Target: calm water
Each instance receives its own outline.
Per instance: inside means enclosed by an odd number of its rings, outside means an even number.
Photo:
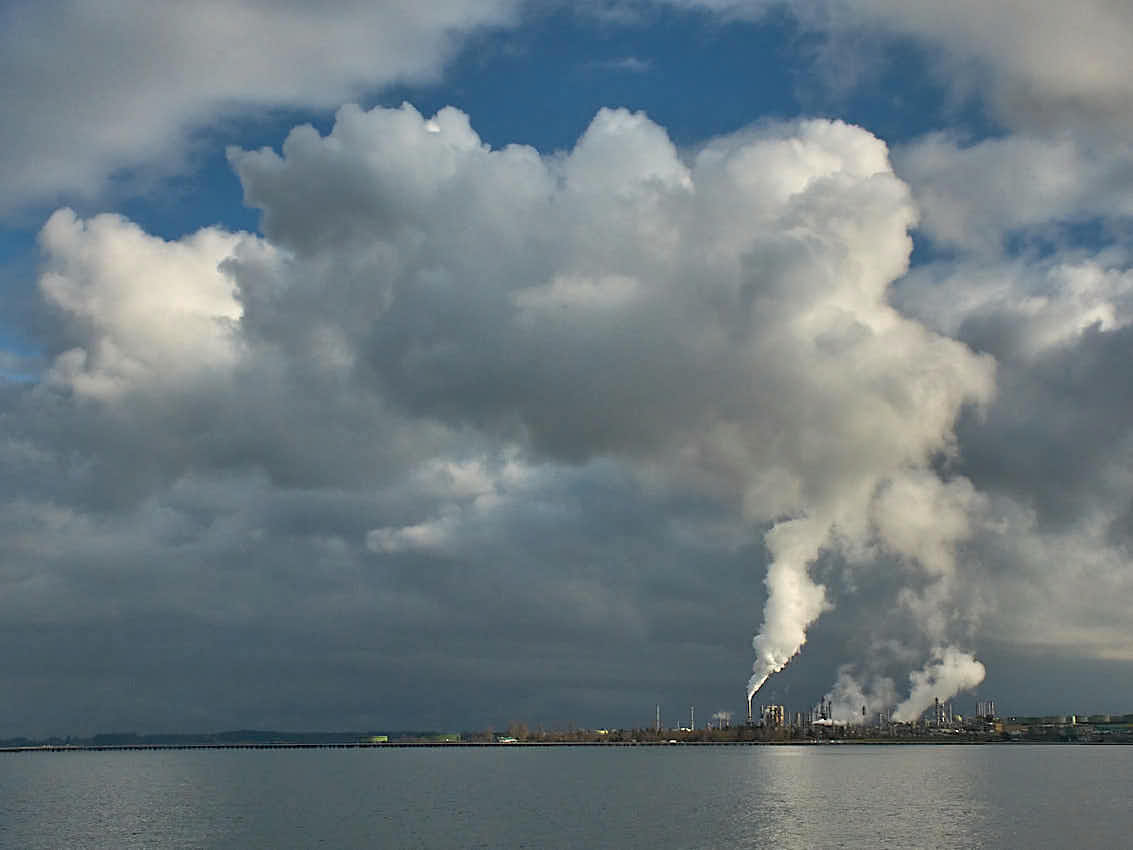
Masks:
[[[1087,847],[1133,847],[1133,746],[910,746],[401,749],[360,750],[208,751],[0,754],[0,846],[16,848],[297,848],[320,847],[458,848],[556,848]]]

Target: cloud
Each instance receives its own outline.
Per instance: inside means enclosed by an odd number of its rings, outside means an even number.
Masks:
[[[946,486],[926,471],[934,455],[948,449],[952,424],[963,405],[990,398],[992,368],[968,351],[905,320],[885,303],[886,287],[906,269],[913,212],[904,187],[891,173],[884,145],[856,128],[823,120],[776,126],[713,141],[686,164],[661,129],[640,114],[603,109],[568,156],[547,160],[525,148],[487,149],[454,109],[427,120],[405,106],[397,111],[344,109],[328,138],[297,129],[278,154],[268,150],[230,153],[251,204],[264,210],[265,235],[295,256],[291,284],[273,289],[285,300],[311,304],[309,268],[355,255],[383,258],[372,268],[369,301],[352,300],[342,331],[366,350],[375,381],[412,413],[526,442],[537,453],[562,462],[618,456],[666,485],[705,489],[761,525],[784,521],[766,538],[775,560],[768,579],[771,600],[757,651],[771,669],[783,666],[803,642],[806,627],[828,606],[823,591],[807,577],[807,566],[826,547],[870,538],[880,526],[869,505],[884,513],[883,489],[916,476],[920,487]],[[451,517],[379,531],[371,542],[380,549],[438,545],[449,537]],[[916,561],[934,545],[886,534],[887,542]],[[267,313],[299,316],[297,309],[275,305]],[[950,537],[932,551],[939,562]],[[346,310],[323,303],[324,315]]]
[[[813,120],[760,125],[682,154],[645,114],[603,109],[572,150],[546,157],[525,146],[487,147],[457,109],[426,117],[409,107],[341,110],[330,134],[296,127],[279,150],[229,151],[249,203],[263,213],[263,237],[209,230],[164,242],[120,218],[57,213],[44,228],[41,291],[58,319],[47,381],[4,386],[3,474],[19,494],[3,507],[12,615],[105,618],[114,610],[176,612],[188,634],[244,628],[307,652],[316,645],[355,670],[358,634],[378,656],[416,659],[432,676],[457,676],[518,651],[600,658],[613,705],[619,648],[694,656],[694,644],[734,639],[764,607],[757,661],[769,673],[792,658],[821,614],[837,628],[862,622],[870,640],[900,642],[885,670],[863,663],[865,685],[847,668],[838,703],[881,706],[914,667],[927,682],[945,657],[978,664],[963,648],[1025,616],[1008,589],[1022,575],[1044,594],[1061,586],[1025,554],[1055,539],[1109,572],[1126,503],[1118,499],[1088,535],[1080,507],[1057,538],[1044,513],[1028,514],[1021,494],[1042,492],[1041,474],[1072,484],[1072,465],[1013,431],[1074,394],[1059,369],[1117,377],[1127,320],[1126,278],[1116,257],[1017,263],[1020,290],[993,271],[1000,297],[961,270],[942,299],[932,289],[956,268],[907,271],[917,207],[879,139],[843,122]],[[1101,442],[1088,433],[1089,420],[1118,422],[1097,379],[1078,395],[1082,416],[1051,422],[1052,445],[1097,443],[1095,471],[1124,443],[1120,426]],[[989,348],[974,328],[981,317],[1015,327],[1020,343]],[[1065,606],[1050,640],[1073,641],[1090,617]],[[1047,299],[1027,306],[1037,268],[1049,276]],[[720,655],[714,677],[733,675],[736,657]],[[663,663],[638,684],[661,688]],[[1040,453],[1048,465],[1028,478],[1027,463]],[[713,590],[717,574],[729,585],[726,600]],[[460,664],[440,647],[463,646]]]
[[[427,119],[407,105],[398,110],[343,108],[328,137],[300,126],[280,149],[229,153],[251,204],[263,210],[263,239],[209,229],[170,243],[115,216],[82,221],[62,211],[45,224],[40,288],[60,319],[49,380],[14,395],[6,463],[28,480],[61,462],[62,443],[85,458],[70,490],[44,475],[18,508],[29,516],[62,514],[77,538],[106,539],[106,553],[128,546],[157,562],[170,542],[199,535],[202,508],[222,562],[247,552],[231,604],[243,612],[285,540],[323,568],[299,580],[330,591],[373,558],[484,562],[506,540],[564,519],[544,494],[563,470],[610,462],[631,471],[634,489],[707,501],[717,519],[676,522],[672,533],[710,553],[721,516],[746,523],[749,537],[777,523],[767,540],[780,574],[813,599],[812,613],[788,614],[789,645],[829,602],[806,570],[821,548],[869,547],[886,507],[882,494],[906,481],[951,492],[928,471],[964,405],[991,397],[991,363],[896,313],[885,301],[889,284],[906,268],[914,215],[907,190],[891,172],[884,144],[858,128],[825,120],[773,125],[712,141],[685,161],[662,129],[638,112],[602,110],[570,153],[547,157],[521,146],[490,150],[454,108]],[[216,486],[215,505],[237,504],[246,485],[265,506],[292,498],[339,507],[310,513],[301,535],[244,507],[225,523],[214,508],[189,507],[178,494]],[[542,576],[584,623],[607,615],[604,587],[618,579],[561,562]],[[768,634],[792,597],[771,581]],[[416,592],[400,604],[427,615],[440,603]],[[65,545],[53,581],[76,582]],[[928,556],[887,533],[887,544],[915,561]],[[186,596],[184,616],[201,616],[208,594]],[[97,518],[110,505],[128,521]],[[751,558],[753,596],[761,558]]]
[[[339,0],[316,8],[294,3],[265,4],[254,0],[212,0],[189,7],[163,6],[132,0],[95,8],[78,0],[19,1],[0,11],[0,55],[4,55],[5,108],[20,120],[5,121],[0,133],[0,180],[6,188],[0,211],[13,211],[26,204],[48,202],[62,195],[95,196],[117,171],[178,169],[195,133],[216,126],[221,120],[280,107],[329,107],[392,83],[434,79],[468,34],[513,22],[518,4],[512,0],[441,0],[418,5]]]
[[[1133,213],[1129,190],[1133,187],[1133,147],[1122,141],[1100,145],[1089,142],[1089,127],[1064,130],[1054,135],[1021,133],[965,145],[946,134],[932,134],[899,147],[895,154],[897,171],[912,185],[922,216],[921,231],[938,244],[963,252],[999,253],[1009,237],[1032,233],[1057,242],[1067,239],[1059,231],[1100,219],[1128,222]]]
[[[971,86],[990,84],[990,98],[998,114],[1012,125],[1039,128],[1066,126],[1066,122],[1089,121],[1116,128],[1127,127],[1133,101],[1129,80],[1133,66],[1127,46],[1133,41],[1133,10],[1124,4],[1095,0],[1071,8],[1052,0],[1036,3],[1023,0],[993,4],[965,0],[943,15],[929,4],[903,3],[892,0],[876,0],[863,4],[831,4],[835,15],[855,16],[869,26],[922,40],[942,50],[941,63],[952,81]]]
[[[1127,661],[1133,659],[1133,642],[1129,638],[1127,601],[1133,588],[1128,568],[1128,533],[1130,478],[1128,468],[1110,469],[1106,480],[1097,482],[1100,492],[1087,505],[1075,504],[1073,514],[1057,524],[1049,521],[1039,507],[1022,507],[1012,496],[998,495],[990,518],[975,534],[975,544],[986,556],[990,568],[984,579],[998,612],[981,630],[987,643],[1017,643],[1056,659],[1094,658]],[[1127,437],[1109,456],[1127,456],[1133,442]],[[1055,478],[1053,487],[1065,486]]]
[[[653,61],[635,56],[625,56],[616,58],[591,62],[586,65],[587,69],[602,71],[618,71],[636,74],[647,73],[653,69]]]
[[[604,110],[565,160],[545,160],[526,147],[488,151],[453,109],[437,115],[438,134],[412,110],[343,111],[329,138],[304,130],[291,134],[281,156],[268,151],[232,153],[250,203],[263,209],[266,238],[292,253],[282,283],[261,306],[255,282],[241,286],[247,324],[269,337],[292,329],[257,325],[307,314],[292,307],[320,292],[319,317],[339,323],[346,338],[362,344],[384,389],[417,413],[485,423],[503,411],[517,415],[532,443],[553,455],[569,457],[626,451],[653,452],[655,446],[696,442],[731,424],[778,434],[773,406],[759,403],[766,392],[817,392],[805,368],[784,355],[757,365],[776,378],[753,382],[747,369],[759,354],[802,348],[828,370],[840,369],[839,351],[880,349],[858,370],[866,389],[891,377],[880,347],[910,346],[946,363],[941,386],[955,379],[959,402],[972,375],[986,382],[987,368],[942,338],[927,337],[881,302],[887,283],[904,270],[912,212],[902,185],[889,172],[883,144],[854,128],[824,121],[773,130],[711,144],[687,167],[661,130],[640,115]],[[949,401],[921,436],[910,437],[910,457],[936,446],[953,408]],[[765,515],[791,509],[793,496],[749,493],[754,513]],[[829,402],[817,397],[799,404],[853,404],[850,390]],[[356,276],[366,280],[348,294],[329,288]],[[337,191],[349,173],[355,190],[344,196]],[[639,410],[628,420],[621,418],[631,399]],[[948,375],[952,356],[966,374]],[[236,278],[254,270],[234,264]],[[885,420],[885,406],[870,413]]]
[[[1001,658],[1129,661],[1130,422],[1129,119],[1130,13],[1116,4],[964,3],[944,17],[920,3],[789,4],[824,44],[818,60],[854,68],[881,42],[915,44],[957,102],[975,102],[1006,134],[976,140],[958,128],[907,141],[892,150],[864,129],[825,119],[763,124],[683,152],[645,114],[603,109],[572,149],[548,156],[521,145],[490,149],[459,110],[341,108],[329,135],[297,126],[278,150],[230,150],[229,158],[263,224],[263,237],[212,228],[163,240],[121,217],[54,213],[40,232],[43,356],[6,355],[0,363],[0,571],[4,666],[27,701],[5,717],[74,731],[52,705],[81,704],[94,728],[174,718],[189,726],[362,724],[393,716],[433,725],[493,723],[502,703],[553,721],[568,703],[634,718],[680,682],[715,694],[746,662],[739,638],[763,612],[756,664],[778,670],[809,637],[809,650],[767,688],[826,687],[840,717],[886,708],[908,694],[907,712],[979,679],[971,648],[997,647]],[[0,130],[7,211],[64,195],[95,196],[116,176],[174,173],[212,129],[279,107],[326,108],[394,82],[434,80],[470,34],[518,21],[518,4],[449,1],[412,9],[342,1],[331,12],[239,1],[155,14],[127,3],[97,12],[73,2],[7,4],[0,39],[15,120]],[[753,0],[680,0],[716,15],[754,17],[784,4]],[[592,2],[586,8],[608,21],[642,21],[650,3]],[[113,683],[148,682],[128,717]],[[912,233],[931,259],[909,270]],[[409,680],[411,697],[384,686]]]
[[[1133,64],[1128,47],[1133,41],[1133,11],[1125,4],[1096,0],[1069,6],[1056,0],[1011,0],[992,4],[971,0],[951,4],[947,15],[932,3],[886,0],[802,2],[787,0],[664,0],[671,5],[700,9],[723,16],[759,18],[776,9],[787,7],[805,25],[831,39],[825,51],[831,60],[849,54],[860,61],[862,35],[912,39],[931,50],[932,63],[943,81],[964,97],[980,92],[999,118],[1013,127],[1044,131],[1083,122],[1107,133],[1127,130],[1133,110],[1133,89],[1129,85]]]
[[[914,271],[896,287],[894,302],[906,313],[997,358],[999,395],[979,419],[966,419],[958,429],[959,452],[953,470],[969,478],[984,496],[983,518],[963,546],[963,582],[980,590],[988,616],[974,628],[984,643],[1039,647],[1052,654],[1128,660],[1132,652],[1123,634],[1128,631],[1127,546],[1133,480],[1129,475],[1131,399],[1124,372],[1133,346],[1129,261],[1122,245],[1104,243],[1094,248],[1061,246],[1046,256],[1028,254],[1012,257],[982,251],[928,264]]]
[[[902,43],[919,46],[928,66],[958,104],[973,104],[1002,131],[995,137],[972,138],[971,129],[955,128],[906,141],[894,150],[895,172],[909,184],[919,215],[917,233],[930,259],[899,280],[891,291],[891,302],[905,315],[997,358],[997,396],[978,416],[965,416],[957,431],[954,455],[938,468],[968,480],[952,496],[969,493],[951,509],[942,507],[943,492],[919,499],[908,482],[886,489],[891,510],[878,526],[902,537],[921,525],[903,512],[936,503],[948,520],[926,549],[906,539],[897,549],[919,550],[918,560],[951,564],[937,581],[908,589],[898,598],[906,613],[989,644],[1043,647],[1050,653],[1128,659],[1127,623],[1125,567],[1130,515],[1129,398],[1118,363],[1129,358],[1129,188],[1133,170],[1127,135],[1132,108],[1133,10],[1101,0],[1071,7],[1056,3],[960,3],[943,15],[929,4],[888,2],[799,4],[740,0],[681,0],[678,5],[728,17],[760,18],[773,9],[790,8],[802,24],[825,38],[818,59],[840,69],[858,67],[878,45]],[[966,625],[934,618],[963,597]],[[839,690],[858,700],[863,689],[852,677]]]
[[[57,356],[47,379],[81,395],[108,399],[147,381],[185,380],[197,372],[231,368],[238,356],[235,331],[241,312],[232,281],[221,268],[222,262],[241,251],[267,250],[252,237],[209,228],[172,243],[144,234],[139,227],[115,215],[103,215],[83,223],[67,208],[53,214],[39,233],[44,264],[39,283],[44,300],[63,317],[65,343],[71,346]]]
[[[1133,319],[1133,277],[1121,252],[1105,252],[1093,255],[1067,251],[1040,260],[998,258],[928,264],[913,271],[900,285],[896,298],[902,309],[951,336],[960,337],[1004,360],[1029,364],[1049,352],[1079,343],[1091,329],[1107,333],[1127,327]]]

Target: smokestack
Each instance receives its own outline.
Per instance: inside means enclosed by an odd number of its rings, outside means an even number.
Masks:
[[[661,728],[660,713],[660,707],[658,703],[656,708],[655,731],[660,732]]]
[[[748,694],[747,699],[747,725],[751,726],[753,722],[752,711],[752,700],[754,696],[754,692]]]
[[[690,706],[690,730],[695,730],[695,711],[694,706]]]

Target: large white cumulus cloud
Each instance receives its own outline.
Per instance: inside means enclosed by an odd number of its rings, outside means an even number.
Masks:
[[[795,513],[879,469],[920,462],[947,446],[952,421],[963,402],[988,398],[991,367],[956,344],[901,317],[885,303],[886,287],[906,268],[913,211],[904,185],[891,174],[883,143],[856,128],[825,120],[773,127],[712,142],[685,164],[662,130],[641,115],[603,110],[569,156],[544,159],[528,148],[487,149],[455,109],[427,121],[409,107],[398,110],[343,110],[332,134],[324,138],[304,127],[292,133],[281,151],[232,152],[250,203],[263,209],[266,238],[288,252],[288,261],[267,274],[254,263],[235,263],[247,327],[266,338],[289,337],[317,324],[330,325],[372,372],[376,384],[419,414],[465,421],[527,439],[538,449],[563,458],[622,453],[716,486],[760,519]]]
[[[991,362],[899,315],[886,301],[887,287],[906,270],[915,215],[906,186],[892,174],[884,144],[858,128],[824,120],[771,126],[712,141],[685,162],[661,129],[640,114],[603,109],[569,155],[545,159],[526,147],[489,150],[455,109],[426,120],[407,105],[399,110],[343,110],[329,137],[302,127],[291,134],[281,151],[231,152],[249,202],[263,210],[266,237],[289,252],[289,261],[269,275],[253,263],[233,266],[249,308],[244,321],[265,339],[293,338],[295,317],[327,323],[375,384],[414,414],[487,431],[561,461],[611,455],[628,460],[650,480],[707,491],[757,524],[775,524],[766,541],[772,556],[764,627],[756,641],[758,678],[780,669],[802,645],[807,627],[829,603],[807,568],[826,546],[879,544],[934,573],[950,572],[952,545],[963,536],[963,509],[938,533],[930,515],[949,498],[947,486],[927,470],[935,455],[950,451],[954,421],[965,404],[989,401],[993,382]],[[432,543],[451,529],[451,516],[376,536],[383,546]],[[887,496],[911,487],[941,491],[910,505]],[[914,519],[923,536],[908,541],[890,507]]]

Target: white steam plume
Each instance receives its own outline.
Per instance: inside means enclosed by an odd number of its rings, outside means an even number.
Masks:
[[[897,706],[892,719],[902,722],[914,722],[936,697],[943,701],[950,699],[961,691],[973,688],[980,684],[985,676],[985,666],[970,654],[950,645],[944,648],[938,647],[933,650],[931,659],[922,670],[912,672],[909,677],[912,687],[909,697]]]
[[[893,680],[883,676],[874,677],[866,682],[860,681],[854,676],[852,665],[844,665],[840,668],[837,681],[825,698],[831,705],[831,718],[838,723],[857,724],[875,717],[877,713],[887,711],[896,702],[896,693]],[[861,713],[864,706],[865,716]]]
[[[756,657],[747,689],[748,701],[758,691],[771,675],[783,669],[805,643],[807,628],[829,607],[823,586],[815,583],[809,576],[808,566],[817,556],[828,535],[828,527],[810,517],[779,523],[768,532],[765,541],[773,557],[765,582],[768,592],[763,614],[763,626],[753,640]]]
[[[944,482],[929,468],[913,467],[883,479],[872,491],[852,490],[834,494],[834,508],[810,518],[786,521],[774,526],[764,539],[773,558],[765,581],[768,591],[762,628],[753,640],[756,657],[747,693],[749,701],[770,676],[782,670],[806,642],[806,631],[830,605],[825,596],[825,588],[811,580],[809,568],[824,547],[837,548],[850,562],[871,557],[878,549],[899,559],[905,567],[914,567],[931,581],[920,593],[908,586],[897,595],[929,645],[943,646],[948,643],[948,633],[957,618],[949,604],[955,592],[955,546],[970,533],[970,516],[986,506],[986,499],[963,477]],[[858,511],[869,516],[864,525],[859,524]],[[859,715],[862,702],[855,705]]]
[[[733,714],[729,711],[717,711],[712,716],[712,720],[717,724],[717,728],[725,728],[731,725]]]

